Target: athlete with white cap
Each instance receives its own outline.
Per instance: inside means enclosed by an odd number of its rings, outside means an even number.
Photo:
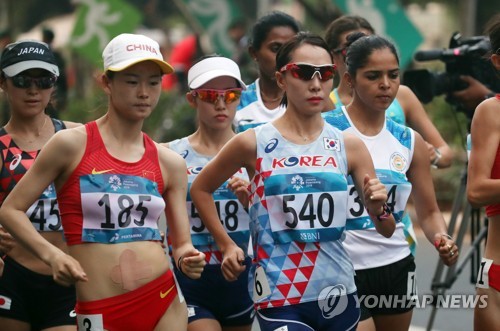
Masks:
[[[190,239],[185,202],[187,183],[185,162],[179,155],[153,142],[142,130],[143,123],[157,105],[161,91],[161,77],[172,72],[171,66],[163,60],[158,43],[142,35],[122,34],[111,40],[103,51],[104,73],[99,80],[108,98],[108,109],[104,116],[81,127],[58,132],[44,148],[31,168],[6,199],[0,211],[0,222],[23,245],[51,268],[56,282],[65,285],[75,284],[77,300],[76,308],[78,328],[82,330],[186,330],[187,310],[182,298],[178,293],[171,266],[159,242],[161,238],[157,223],[160,216],[165,210],[172,239],[173,254],[180,270],[189,277],[199,278],[205,263],[205,256],[193,247]],[[51,244],[36,232],[24,212],[40,195],[50,182],[54,182],[58,197],[68,254]]]
[[[189,69],[188,76],[188,83],[190,91],[186,93],[187,102],[196,110],[198,129],[191,135],[165,144],[185,158],[188,169],[189,187],[200,171],[223,147],[235,134],[231,126],[242,91],[247,87],[242,80],[238,66],[233,60],[219,56],[211,56],[202,59]],[[233,282],[226,281],[221,270],[222,254],[199,215],[188,193],[186,205],[190,220],[190,230],[194,247],[205,254],[207,265],[200,279],[192,280],[186,277],[176,268],[176,275],[188,306],[189,331],[215,331],[219,330],[250,331],[254,314],[253,303],[248,292],[248,274],[252,260],[247,255],[243,262],[246,267],[244,272]],[[247,253],[250,233],[249,228],[249,217],[245,207],[238,201],[237,194],[247,198],[248,177],[246,170],[242,168],[214,192],[213,197],[217,201],[220,220],[225,230],[243,251]],[[238,187],[235,193],[230,190]]]

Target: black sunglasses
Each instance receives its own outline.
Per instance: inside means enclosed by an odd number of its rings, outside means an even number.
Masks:
[[[57,79],[55,76],[50,76],[34,77],[19,75],[15,75],[17,76],[9,77],[16,88],[26,89],[31,87],[33,82],[39,89],[48,89],[54,87],[55,83]]]

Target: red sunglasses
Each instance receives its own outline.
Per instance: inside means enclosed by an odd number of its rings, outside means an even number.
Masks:
[[[316,65],[307,63],[289,63],[282,67],[279,72],[289,71],[295,79],[296,78],[307,81],[308,80],[312,80],[317,73],[320,80],[324,82],[333,79],[335,72],[336,66],[333,64]]]
[[[201,100],[208,103],[216,104],[220,96],[224,98],[223,99],[226,104],[234,102],[240,98],[242,92],[242,88],[233,88],[225,90],[207,89],[200,89],[194,90],[190,93],[195,97],[197,97]]]

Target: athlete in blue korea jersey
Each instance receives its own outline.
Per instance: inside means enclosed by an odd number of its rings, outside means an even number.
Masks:
[[[240,70],[235,62],[225,57],[214,56],[202,59],[188,71],[188,82],[190,90],[186,95],[188,103],[197,110],[198,130],[189,136],[169,142],[167,146],[182,156],[187,163],[188,189],[203,168],[235,134],[231,126],[241,93],[246,88],[240,77]],[[204,253],[207,265],[200,279],[194,280],[184,277],[180,271],[176,269],[176,275],[188,305],[189,331],[210,331],[215,330],[250,331],[254,314],[253,304],[248,292],[248,275],[251,263],[250,257],[245,257],[245,270],[235,282],[227,282],[221,272],[222,254],[200,216],[190,194],[188,194],[186,204],[190,222],[190,231],[193,244],[197,250]],[[250,231],[247,204],[243,206],[238,199],[237,194],[247,197],[248,177],[246,169],[242,168],[235,172],[233,177],[222,184],[213,194],[219,219],[224,229],[231,238],[244,252],[248,251]]]
[[[327,122],[340,129],[360,137],[366,146],[372,158],[378,178],[386,187],[388,194],[387,204],[397,221],[396,230],[391,238],[385,238],[376,232],[369,211],[365,211],[355,189],[352,185],[349,190],[347,230],[344,245],[352,260],[356,271],[356,284],[360,297],[368,295],[391,295],[401,298],[398,305],[391,307],[377,307],[369,306],[361,302],[361,320],[358,330],[407,330],[410,324],[413,306],[410,301],[416,294],[415,264],[406,240],[401,222],[409,195],[412,191],[418,219],[424,232],[429,240],[434,243],[444,263],[450,265],[457,261],[457,248],[453,241],[446,235],[446,226],[437,204],[431,178],[425,143],[419,134],[407,127],[400,125],[386,117],[386,110],[393,101],[399,87],[399,62],[395,46],[383,37],[373,35],[367,36],[362,33],[356,33],[348,36],[347,70],[343,77],[353,89],[353,99],[349,105],[322,114]]]
[[[286,110],[283,116],[271,122],[239,134],[229,141],[219,153],[200,173],[191,187],[191,195],[207,227],[214,237],[223,254],[222,268],[225,278],[235,280],[243,270],[244,252],[234,243],[220,224],[211,195],[222,183],[241,167],[245,167],[251,179],[251,188],[249,209],[255,268],[250,283],[261,330],[355,330],[359,317],[353,266],[342,245],[346,221],[346,210],[348,195],[347,175],[352,174],[356,186],[363,194],[360,198],[372,212],[376,229],[386,237],[391,237],[395,227],[394,216],[385,213],[384,204],[387,199],[386,189],[376,177],[368,151],[359,138],[345,134],[323,121],[321,113],[332,87],[334,66],[326,44],[321,37],[308,33],[299,33],[279,49],[276,59],[276,77],[278,85],[285,91],[284,105]]]

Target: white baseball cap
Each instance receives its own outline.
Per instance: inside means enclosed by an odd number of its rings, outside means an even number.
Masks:
[[[173,72],[173,68],[166,62],[164,60],[158,43],[152,39],[143,35],[137,34],[129,34],[125,33],[117,36],[109,42],[103,51],[102,55],[105,71],[121,71],[137,63],[145,61],[152,61],[158,64],[165,75]]]
[[[246,84],[242,81],[240,71],[238,65],[232,60],[228,58],[219,56],[215,56],[213,57],[205,58],[191,67],[188,72],[188,85],[190,89],[196,89],[213,79],[218,77],[225,76],[232,77],[237,80],[242,88],[246,89]]]

